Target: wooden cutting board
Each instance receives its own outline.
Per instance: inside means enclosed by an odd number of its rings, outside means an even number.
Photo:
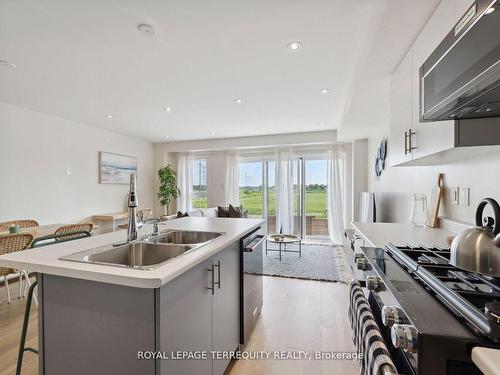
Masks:
[[[444,174],[438,174],[437,182],[433,188],[430,196],[429,209],[429,226],[435,229],[438,225],[438,217],[443,191],[443,180]]]

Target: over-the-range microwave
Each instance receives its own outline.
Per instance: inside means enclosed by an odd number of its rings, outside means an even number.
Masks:
[[[457,120],[464,119],[500,116],[500,0],[477,0],[465,13],[450,32],[420,68],[420,117],[421,121]]]

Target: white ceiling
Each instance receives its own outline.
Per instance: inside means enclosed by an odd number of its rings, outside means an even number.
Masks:
[[[0,0],[0,58],[17,64],[17,69],[0,68],[0,101],[156,142],[179,140],[202,139],[337,129],[342,119],[345,104],[354,84],[365,70],[382,75],[392,71],[438,1],[430,0],[130,0]],[[156,36],[146,36],[137,31],[137,24],[148,23],[156,28]],[[301,41],[304,47],[295,52],[288,51],[287,43]],[[322,87],[333,89],[327,96],[320,93]],[[244,99],[242,104],[234,103],[235,98]],[[172,107],[172,112],[163,111],[164,107]]]

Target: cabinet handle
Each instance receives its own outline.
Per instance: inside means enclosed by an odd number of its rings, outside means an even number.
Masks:
[[[406,130],[404,133],[404,137],[405,141],[404,139],[405,148],[404,152],[406,156],[408,153],[408,134]]]
[[[413,152],[412,151],[416,149],[417,148],[412,145],[412,136],[416,134],[416,132],[412,131],[412,129],[407,130],[409,131],[405,131],[404,135],[405,139],[405,155],[406,155]]]
[[[215,286],[214,269],[214,265],[211,265],[211,268],[208,269],[209,272],[211,272],[211,287],[207,287],[207,289],[211,290],[212,295],[216,294],[215,293]]]
[[[217,271],[218,277],[217,281],[214,282],[214,284],[218,285],[218,289],[222,288],[221,287],[221,263],[219,259],[217,263],[214,267],[217,267]]]
[[[417,133],[411,130],[413,129],[409,129],[408,134],[409,143],[408,141],[409,148],[408,146],[408,152],[410,153],[415,149],[417,148],[412,145],[412,136],[416,134]]]

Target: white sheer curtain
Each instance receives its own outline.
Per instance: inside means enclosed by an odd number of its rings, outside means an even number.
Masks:
[[[328,228],[330,240],[335,244],[341,244],[344,231],[344,212],[345,200],[344,195],[345,177],[345,153],[342,148],[342,146],[337,145],[331,147],[328,152],[328,164],[327,169],[328,183],[327,190],[328,212]]]
[[[191,157],[189,153],[178,153],[177,174],[177,184],[181,194],[177,201],[177,210],[183,212],[187,212],[192,210],[192,202],[191,198],[192,194],[192,168]]]
[[[228,151],[226,153],[226,179],[225,183],[226,189],[226,207],[230,204],[234,206],[239,206],[240,202],[239,197],[239,175],[238,156],[238,152]]]
[[[277,160],[275,177],[276,195],[276,230],[278,233],[293,234],[293,154],[291,149],[282,147],[277,152]]]

